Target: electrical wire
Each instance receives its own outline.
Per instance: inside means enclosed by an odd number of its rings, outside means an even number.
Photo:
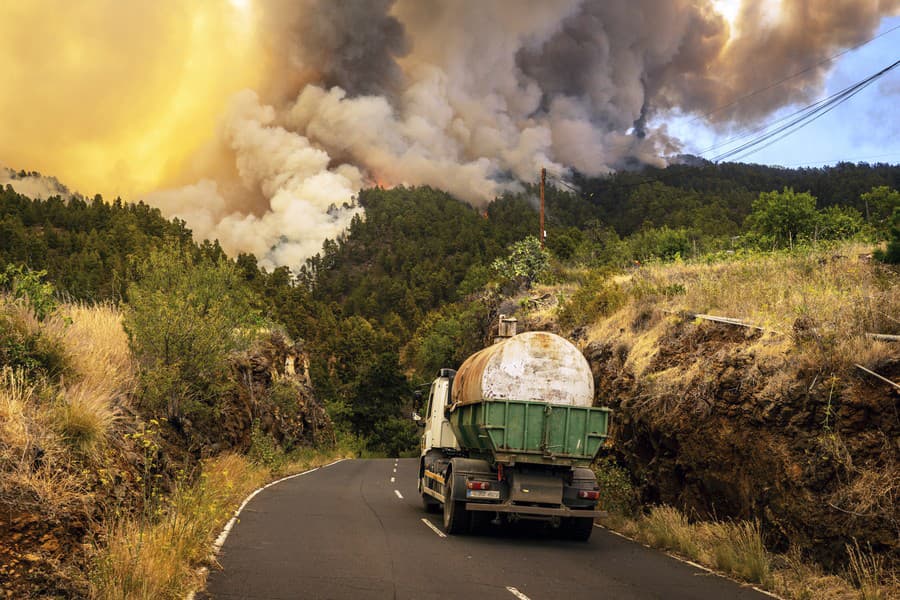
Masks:
[[[705,120],[717,113],[732,107],[742,102],[809,72],[842,56],[866,45],[899,29],[900,29],[900,24],[880,34],[866,40],[852,47],[846,49],[781,79],[747,94],[739,97],[726,104],[713,109],[705,114],[697,116],[689,121],[689,124],[701,119]]]
[[[738,160],[766,148],[814,122],[827,114],[862,91],[867,87],[895,68],[900,64],[900,59],[876,73],[848,87],[833,95],[809,105],[793,113],[787,117],[783,117],[763,127],[764,133],[732,149],[715,156],[710,160],[717,162],[733,158]],[[726,141],[717,147],[726,146],[746,138],[746,135]],[[790,118],[787,123],[772,127]]]

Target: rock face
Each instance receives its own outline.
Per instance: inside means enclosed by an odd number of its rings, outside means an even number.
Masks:
[[[897,564],[900,547],[900,424],[898,396],[890,386],[853,368],[816,365],[800,350],[803,344],[816,343],[814,323],[797,322],[792,336],[777,336],[723,324],[687,322],[679,318],[653,315],[620,330],[620,337],[591,341],[583,349],[594,373],[598,402],[613,408],[614,449],[636,477],[643,502],[675,505],[694,517],[758,519],[772,548],[783,551],[795,543],[828,567],[837,565],[846,558],[845,545],[857,539]],[[877,372],[895,381],[900,379],[900,355],[879,362]],[[652,329],[654,341],[644,340]]]
[[[249,449],[253,427],[256,422],[262,432],[270,435],[286,449],[298,446],[309,446],[334,442],[334,430],[324,407],[315,399],[309,375],[309,359],[302,342],[294,343],[279,331],[273,331],[247,351],[233,356],[231,363],[235,385],[223,402],[221,440],[210,446],[208,452],[214,453],[228,447],[243,451]]]

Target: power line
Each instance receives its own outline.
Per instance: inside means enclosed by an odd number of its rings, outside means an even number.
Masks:
[[[688,122],[691,123],[701,119],[705,120],[709,117],[715,114],[738,104],[795,78],[805,74],[846,54],[864,46],[899,29],[900,25],[898,25],[882,33],[851,47],[846,49],[779,80],[764,87],[737,98],[726,104],[713,109],[705,114],[698,116]]]
[[[900,64],[900,59],[876,73],[852,85],[829,97],[809,105],[792,114],[797,116],[785,124],[772,128],[772,126],[785,120],[785,117],[765,126],[765,133],[728,151],[722,153],[712,158],[713,162],[717,162],[728,159],[739,160],[770,146],[816,121],[856,95]],[[748,136],[744,136],[727,141],[724,145],[729,145]]]

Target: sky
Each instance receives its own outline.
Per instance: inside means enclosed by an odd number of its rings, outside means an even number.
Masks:
[[[374,185],[431,185],[479,208],[503,193],[520,193],[545,167],[551,176],[564,179],[576,171],[593,178],[637,163],[663,167],[667,157],[684,153],[713,157],[703,151],[745,128],[775,119],[860,80],[900,58],[900,6],[900,0],[374,0],[347,3],[329,0],[33,0],[0,3],[0,165],[44,174],[15,180],[16,189],[38,197],[58,193],[60,183],[81,194],[145,201],[169,217],[185,219],[197,239],[218,239],[227,253],[252,252],[265,265],[300,265],[364,211],[355,202],[360,189]],[[788,166],[825,166],[838,161],[900,162],[899,69],[805,129],[740,161]],[[723,112],[714,109],[798,71],[803,73]],[[821,61],[878,34],[886,35],[822,67]],[[0,186],[14,176],[0,168]]]
[[[900,163],[900,66],[854,97],[805,128],[766,148],[741,160],[745,162],[792,167],[823,167],[842,161]],[[827,97],[882,69],[900,59],[900,28],[858,49],[847,53],[836,60],[826,82],[826,89],[819,97]],[[701,152],[735,137],[733,132],[717,132],[691,116],[665,119],[670,131],[685,144],[684,152],[712,158],[716,152]],[[882,34],[900,25],[900,17],[890,17],[882,20],[877,34]],[[800,107],[796,105],[782,109],[764,122],[770,123]]]

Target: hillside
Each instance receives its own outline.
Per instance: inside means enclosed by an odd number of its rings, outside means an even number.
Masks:
[[[582,344],[595,372],[599,400],[615,408],[615,444],[603,462],[627,492],[617,499],[612,485],[605,500],[653,515],[657,504],[675,505],[693,518],[755,519],[771,551],[793,549],[840,574],[847,563],[846,544],[858,540],[869,556],[896,568],[897,421],[891,390],[854,366],[855,362],[894,381],[900,377],[896,344],[867,340],[864,332],[897,333],[897,270],[870,260],[872,248],[900,232],[887,218],[899,204],[898,167],[861,165],[791,172],[747,165],[707,165],[579,180],[582,193],[558,185],[547,190],[547,251],[531,236],[538,223],[533,187],[476,209],[432,188],[367,189],[358,198],[366,213],[303,265],[263,269],[253,255],[226,256],[216,241],[194,242],[184,222],[167,220],[147,205],[73,199],[31,200],[8,187],[0,192],[0,345],[3,485],[0,498],[10,518],[0,523],[9,590],[108,597],[178,596],[206,557],[204,543],[243,490],[325,453],[398,455],[416,448],[415,428],[408,418],[414,387],[488,343],[498,314],[518,313],[527,328],[556,330]],[[165,548],[165,528],[203,510],[209,512],[170,565],[162,554],[133,553],[134,536],[153,536]],[[744,319],[761,330],[695,320],[686,313],[710,313]],[[147,579],[159,579],[164,588],[140,591]],[[128,566],[144,560],[133,581]]]

